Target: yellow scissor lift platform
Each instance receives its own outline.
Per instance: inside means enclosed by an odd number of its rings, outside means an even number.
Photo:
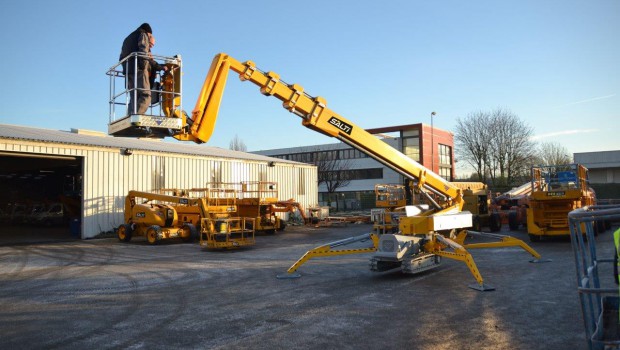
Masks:
[[[253,228],[248,228],[248,223],[253,219],[244,217],[238,215],[237,192],[235,189],[222,187],[208,187],[204,188],[194,188],[187,191],[193,193],[199,198],[204,209],[204,214],[201,219],[200,240],[200,244],[203,248],[212,249],[232,249],[255,245],[255,232]]]

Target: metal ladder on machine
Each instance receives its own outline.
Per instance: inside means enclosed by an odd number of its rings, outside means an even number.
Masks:
[[[620,221],[620,205],[601,205],[580,208],[572,211],[568,214],[571,239],[571,244],[573,249],[576,267],[577,289],[585,327],[586,339],[590,350],[620,349],[619,294],[619,286],[613,285],[612,272],[603,270],[608,276],[601,279],[599,273],[601,268],[605,269],[605,264],[611,263],[613,269],[615,251],[613,233],[611,238],[606,235],[595,236],[595,226],[601,222]],[[609,254],[605,253],[605,258],[601,258],[597,252],[597,243],[600,248],[604,245]]]

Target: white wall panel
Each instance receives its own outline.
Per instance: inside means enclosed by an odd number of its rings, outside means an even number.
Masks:
[[[83,201],[82,238],[91,238],[102,232],[113,230],[123,222],[124,198],[129,190],[150,191],[163,187],[170,188],[181,188],[204,187],[213,180],[226,182],[259,181],[272,181],[278,183],[279,195],[282,200],[293,198],[305,208],[316,205],[318,200],[316,167],[306,165],[295,165],[276,162],[274,167],[269,167],[266,162],[210,157],[203,157],[140,151],[136,151],[130,156],[122,155],[120,149],[37,142],[29,142],[0,139],[0,150],[16,152],[74,156],[83,159]]]

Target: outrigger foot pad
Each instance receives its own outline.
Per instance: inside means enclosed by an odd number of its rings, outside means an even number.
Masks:
[[[300,278],[301,276],[301,274],[297,272],[292,272],[294,273],[288,273],[276,275],[277,279],[293,279]]]
[[[528,261],[531,263],[541,263],[552,262],[552,260],[550,259],[535,259]]]
[[[474,283],[467,286],[472,289],[474,289],[480,291],[493,291],[496,289],[492,286],[487,284],[482,284]]]

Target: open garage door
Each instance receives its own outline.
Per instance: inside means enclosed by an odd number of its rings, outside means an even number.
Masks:
[[[0,244],[37,243],[80,238],[80,224],[82,209],[82,197],[83,161],[82,157],[11,152],[1,151],[0,156]]]

